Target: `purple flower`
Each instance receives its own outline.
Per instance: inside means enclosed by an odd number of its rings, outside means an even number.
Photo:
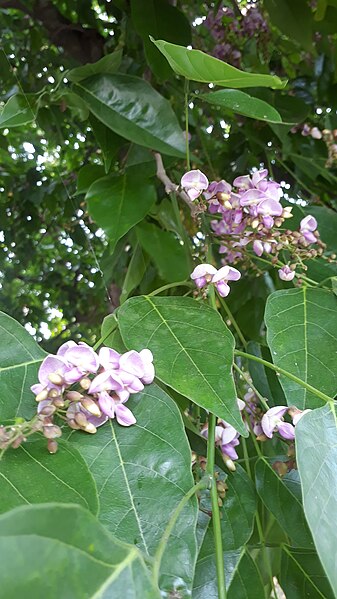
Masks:
[[[69,369],[69,366],[62,356],[58,356],[48,355],[43,361],[39,369],[38,375],[39,383],[32,386],[31,389],[36,396],[44,390],[56,389],[63,390],[64,384],[64,377]]]
[[[256,255],[260,257],[263,253],[264,249],[262,242],[259,240],[254,240],[253,245],[253,251],[254,251]]]
[[[314,243],[317,241],[316,237],[313,233],[317,228],[317,222],[315,218],[311,215],[307,216],[301,220],[300,225],[300,231],[308,243]]]
[[[107,370],[97,375],[92,381],[88,391],[89,394],[94,394],[103,391],[113,390],[114,391],[124,391],[124,385],[120,377],[116,371],[111,370]]]
[[[131,411],[125,406],[123,401],[121,401],[116,397],[110,396],[107,392],[103,392],[99,394],[98,403],[103,414],[112,419],[116,417],[117,422],[123,426],[130,426],[136,423],[136,419]]]
[[[219,294],[222,297],[227,297],[230,291],[230,288],[227,281],[236,281],[240,279],[241,273],[236,269],[227,265],[219,269],[213,277],[212,282],[215,284]]]
[[[294,427],[291,423],[284,422],[283,418],[284,414],[288,411],[288,407],[280,406],[276,406],[269,409],[263,416],[261,422],[261,426],[264,433],[268,438],[272,438],[274,432],[278,432],[284,438],[292,441],[295,437],[294,431]]]
[[[102,347],[98,354],[99,362],[105,370],[118,369],[119,365],[119,361],[121,356],[118,352],[113,349],[106,347]]]
[[[148,349],[144,349],[139,352],[132,350],[122,355],[119,362],[120,371],[131,374],[145,384],[149,384],[153,382],[155,375],[152,352]]]
[[[208,188],[209,182],[206,176],[199,170],[191,170],[184,174],[181,180],[180,185],[184,189],[191,200],[195,200],[200,196],[202,192]]]
[[[210,200],[210,204],[213,204],[217,206],[221,204],[217,198],[217,194],[219,193],[228,195],[228,200],[230,197],[231,189],[232,189],[231,185],[224,180],[218,181],[220,182],[215,181],[211,182],[207,189],[203,194],[206,200]]]
[[[193,271],[190,276],[190,277],[195,283],[198,288],[204,287],[207,283],[211,282],[214,275],[216,274],[217,270],[215,267],[209,264],[198,264]]]
[[[100,416],[95,416],[87,410],[78,402],[72,402],[69,406],[67,410],[66,415],[67,419],[71,421],[75,419],[76,414],[83,414],[86,418],[88,422],[89,422],[97,428],[103,425],[108,420],[108,416],[104,413]]]
[[[288,265],[284,265],[283,267],[278,270],[278,273],[279,277],[281,280],[289,282],[293,280],[295,276],[295,271],[291,269]]]

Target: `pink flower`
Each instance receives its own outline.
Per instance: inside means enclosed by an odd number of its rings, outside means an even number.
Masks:
[[[261,241],[259,240],[254,240],[253,245],[253,251],[254,251],[256,255],[260,257],[263,253],[264,249],[264,247]]]
[[[97,375],[93,380],[89,388],[88,393],[93,394],[103,391],[113,390],[114,391],[124,391],[124,385],[120,377],[116,371],[111,370],[107,370]]]
[[[116,418],[117,422],[123,426],[130,426],[136,423],[136,419],[131,411],[125,406],[123,402],[111,396],[106,392],[99,393],[98,403],[103,414],[110,418]]]
[[[202,192],[208,188],[209,182],[206,176],[199,170],[191,170],[184,174],[181,180],[180,185],[184,189],[191,200],[195,200],[200,196]]]
[[[300,225],[300,231],[308,243],[315,243],[317,240],[314,234],[313,233],[317,228],[317,222],[315,218],[311,215],[307,216],[301,220]]]
[[[216,285],[218,292],[221,297],[227,297],[230,291],[230,288],[227,281],[236,281],[240,279],[241,273],[236,269],[227,265],[219,269],[213,277],[212,282]]]
[[[295,276],[295,271],[291,270],[289,266],[285,265],[280,269],[278,271],[279,278],[284,281],[285,281],[289,282],[293,280]]]
[[[284,414],[288,411],[288,407],[280,406],[276,406],[269,409],[263,416],[261,422],[261,426],[264,433],[268,438],[272,438],[274,432],[278,432],[284,438],[292,441],[295,437],[294,431],[294,427],[291,423],[284,422],[283,418]]]
[[[209,264],[198,264],[193,271],[190,276],[190,277],[195,283],[198,288],[204,287],[207,283],[211,282],[214,275],[216,274],[217,270],[215,267]]]
[[[98,355],[99,361],[105,370],[118,369],[119,365],[119,361],[121,356],[118,352],[113,349],[106,347],[102,347],[99,351]]]
[[[62,356],[58,356],[48,355],[43,361],[39,369],[38,375],[39,383],[32,386],[31,389],[36,396],[44,390],[56,389],[63,390],[64,386],[64,377],[69,369],[69,366]]]
[[[130,374],[139,379],[145,384],[149,384],[153,382],[155,375],[152,352],[148,349],[144,349],[139,352],[134,351],[134,350],[127,352],[121,356],[119,363],[120,370]]]

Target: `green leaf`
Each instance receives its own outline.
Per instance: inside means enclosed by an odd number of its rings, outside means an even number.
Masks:
[[[265,595],[263,584],[258,570],[253,560],[245,547],[236,551],[230,552],[224,552],[225,577],[228,599],[237,599],[245,597],[252,599],[262,599]],[[211,553],[204,550],[203,545],[198,558],[193,586],[192,599],[218,599],[218,594],[215,555],[214,545]]]
[[[262,364],[249,359],[247,364],[254,385],[257,389],[268,401],[270,407],[277,405],[286,405],[286,400],[277,375],[272,369],[266,367]],[[247,352],[263,359],[269,362],[272,362],[271,355],[268,347],[262,345],[252,341],[250,341],[247,346]]]
[[[77,180],[77,190],[75,195],[80,195],[87,192],[90,187],[95,181],[104,177],[105,172],[103,166],[90,164],[84,166],[78,171]]]
[[[13,418],[18,415],[25,418],[30,418],[36,409],[36,404],[34,394],[30,391],[30,387],[38,381],[37,375],[38,369],[42,361],[47,354],[40,348],[32,337],[21,325],[12,318],[0,311],[0,330],[1,334],[0,357],[0,421]]]
[[[117,50],[112,53],[105,56],[96,62],[94,63],[89,63],[79,67],[77,67],[67,72],[67,77],[71,82],[76,83],[81,81],[87,78],[95,75],[104,74],[112,74],[118,71],[121,62],[122,56],[122,50]]]
[[[206,83],[211,83],[225,87],[235,88],[260,87],[284,88],[287,81],[282,81],[279,77],[266,74],[256,74],[242,71],[218,59],[208,55],[198,50],[189,50],[188,48],[170,43],[163,40],[155,40],[150,37],[151,40],[162,53],[168,61],[173,70],[178,74],[191,80]]]
[[[337,179],[326,167],[326,157],[322,158],[316,155],[314,161],[309,157],[293,153],[289,153],[289,157],[300,171],[301,171],[312,181],[316,181],[319,176],[326,180],[329,184],[333,183],[336,185]]]
[[[305,49],[312,51],[312,12],[306,0],[297,0],[294,2],[291,0],[282,0],[282,2],[275,0],[263,0],[263,4],[269,15],[272,23],[283,33],[288,37],[298,42]]]
[[[267,327],[267,340],[275,364],[291,373],[330,396],[335,396],[337,389],[337,373],[336,369],[337,337],[335,332],[337,328],[337,300],[333,293],[320,289],[304,288],[278,291],[270,295],[267,302],[265,319]],[[300,409],[317,407],[322,405],[322,401],[304,388],[283,376],[280,376],[280,381],[287,399],[288,405],[295,405]]]
[[[87,104],[91,112],[110,129],[125,138],[135,143],[168,155],[184,157],[185,153],[184,137],[176,116],[173,111],[169,102],[164,98],[145,81],[137,77],[123,74],[114,75],[97,75],[74,85],[74,89]]]
[[[297,492],[296,481],[290,480],[290,484],[286,484],[285,479],[280,477],[274,470],[269,462],[265,458],[261,458],[256,462],[255,471],[256,489],[263,503],[274,516],[281,527],[290,538],[294,546],[310,548],[314,546],[306,522],[300,497],[300,493]]]
[[[113,132],[100,121],[92,115],[90,117],[90,123],[95,137],[101,149],[104,161],[105,171],[106,175],[109,171],[113,161],[116,160],[118,151],[125,142],[123,138]]]
[[[145,53],[147,61],[151,69],[159,80],[164,80],[168,78],[172,75],[172,71],[167,62],[160,52],[150,41],[149,36],[152,35],[157,38],[164,36],[171,42],[186,45],[191,44],[191,28],[188,20],[184,14],[174,6],[165,0],[131,0],[131,12],[132,20],[135,30],[143,39]]]
[[[168,231],[165,231],[153,224],[144,222],[136,228],[137,237],[143,249],[147,252],[158,269],[159,274],[161,278],[168,282],[182,281],[188,278],[191,271],[189,257],[189,249],[182,245],[174,234]]]
[[[67,443],[61,440],[59,442],[59,451],[55,454],[50,454],[47,449],[47,441],[44,439],[22,444],[17,450],[10,449],[5,452],[0,463],[0,511],[4,512],[23,504],[51,502],[56,498],[65,503],[77,503],[88,509],[95,515],[98,511],[98,502],[96,486],[85,462],[78,451]],[[86,435],[86,443],[91,440]]]
[[[277,110],[264,101],[253,97],[241,91],[237,91],[228,89],[230,90],[221,90],[204,94],[198,94],[195,98],[200,98],[208,103],[213,104],[225,109],[233,110],[234,112],[254,119],[277,123],[281,123],[282,119]]]
[[[337,453],[337,430],[335,408],[328,405],[304,415],[296,427],[296,437],[297,459],[302,486],[304,511],[315,543],[317,551],[335,594],[337,593],[337,566],[336,562],[337,530],[333,524],[337,506],[337,475],[336,471]]]
[[[142,177],[141,173],[137,175],[126,172],[124,175],[116,176],[110,175],[96,181],[92,184],[87,193],[86,198],[90,215],[95,221],[105,232],[111,244],[111,250],[112,252],[118,240],[126,234],[132,227],[143,219],[150,210],[156,199],[156,192],[154,186]]]
[[[0,517],[0,548],[2,556],[0,567],[0,583],[2,596],[9,598],[22,597],[26,599],[57,599],[61,598],[82,599],[125,596],[129,599],[160,599],[160,593],[153,587],[141,553],[134,546],[124,544],[110,536],[106,530],[89,512],[78,506],[53,503],[52,504],[20,507]]]
[[[305,549],[297,549],[286,547],[282,547],[282,555],[281,568],[279,578],[281,586],[288,598],[295,599],[303,599],[303,597],[310,599],[333,599],[334,596],[321,564],[316,553]]]
[[[148,257],[144,254],[143,250],[139,244],[136,244],[134,249],[123,284],[120,300],[121,305],[125,301],[133,290],[138,286],[142,279],[146,271],[149,261]]]
[[[129,428],[122,427],[115,422],[103,426],[89,440],[77,432],[72,434],[71,440],[84,457],[96,481],[100,503],[100,521],[115,535],[120,539],[137,545],[146,553],[153,556],[173,511],[189,489],[194,485],[191,470],[191,454],[179,411],[171,398],[156,385],[152,384],[141,393],[131,397],[127,404],[137,419],[137,423]],[[163,556],[160,584],[162,591],[171,592],[176,583],[186,597],[192,584],[193,571],[196,555],[195,529],[197,514],[196,499],[191,499],[181,513]]]
[[[240,434],[248,436],[237,407],[236,393],[231,370],[233,362],[234,338],[217,312],[204,304],[190,298],[176,297],[152,297],[144,296],[129,299],[119,310],[118,316],[121,334],[127,347],[138,350],[147,347],[152,351],[157,378],[197,404],[233,425]]]
[[[20,126],[33,122],[36,116],[35,112],[33,109],[34,103],[32,99],[35,95],[31,94],[25,95],[18,94],[11,96],[3,108],[0,117],[0,128],[8,128]]]

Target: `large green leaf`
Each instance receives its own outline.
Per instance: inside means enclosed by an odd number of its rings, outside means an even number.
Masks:
[[[77,67],[67,72],[67,77],[70,81],[74,82],[78,82],[97,74],[111,74],[115,73],[118,69],[120,65],[122,57],[122,50],[116,50],[116,51],[103,57],[95,63],[89,63],[79,67]]]
[[[125,301],[133,290],[138,286],[142,279],[146,271],[148,265],[149,259],[145,254],[141,246],[137,243],[134,248],[133,252],[128,268],[123,284],[120,300],[121,305]]]
[[[131,0],[131,11],[132,21],[137,32],[143,39],[145,54],[150,67],[157,77],[161,80],[166,79],[172,75],[172,71],[167,62],[160,52],[150,41],[149,36],[151,35],[157,38],[164,37],[171,42],[181,44],[187,45],[191,43],[191,28],[188,20],[186,16],[172,4],[166,0]]]
[[[97,485],[100,502],[100,521],[118,538],[137,545],[149,555],[153,556],[167,524],[179,502],[193,485],[191,470],[191,454],[179,411],[172,399],[156,385],[152,384],[141,393],[133,396],[127,404],[136,416],[138,422],[130,428],[122,427],[115,422],[107,424],[88,440],[83,434],[73,433],[70,439],[86,460]],[[196,500],[191,498],[178,520],[163,557],[160,582],[161,588],[169,593],[178,584],[185,598],[191,588],[196,554],[195,532],[197,513]]]
[[[30,418],[36,409],[36,404],[34,396],[30,390],[30,386],[38,382],[37,375],[38,367],[46,354],[37,344],[30,334],[17,322],[12,318],[4,313],[0,312],[0,330],[1,334],[0,357],[0,421],[13,418],[18,415],[25,418]]]
[[[266,307],[267,340],[269,345],[274,363],[330,396],[334,396],[337,391],[337,375],[336,364],[337,342],[337,299],[333,293],[327,290],[302,288],[278,291],[269,296]],[[310,392],[284,376],[280,376],[280,380],[287,399],[288,405],[296,405],[301,409],[322,406],[322,401]]]
[[[252,360],[248,360],[247,365],[254,385],[257,389],[267,400],[270,407],[277,405],[285,405],[286,402],[284,394],[277,375],[273,370],[258,362]],[[272,362],[271,354],[268,347],[252,341],[247,343],[247,352],[261,358],[269,362]]]
[[[229,90],[221,90],[204,94],[198,94],[195,98],[200,98],[205,101],[225,109],[233,110],[234,112],[254,119],[277,123],[281,123],[282,119],[278,111],[266,102],[257,98],[251,96],[241,91],[233,90],[227,89]]]
[[[86,195],[86,199],[88,203],[89,213],[95,221],[105,232],[111,244],[110,248],[112,252],[118,240],[136,224],[144,218],[156,200],[156,192],[154,186],[148,181],[142,177],[141,173],[137,175],[126,172],[124,175],[116,176],[110,175],[96,181],[91,186]]]
[[[129,299],[119,310],[119,323],[122,336],[127,347],[138,349],[148,347],[153,353],[157,378],[194,402],[224,419],[235,427],[240,434],[247,435],[238,410],[236,396],[231,369],[233,362],[234,338],[217,312],[203,303],[189,298],[177,297],[153,297],[143,296]]]
[[[0,461],[0,512],[4,512],[23,504],[54,502],[56,498],[64,503],[77,503],[88,509],[96,515],[98,511],[98,498],[95,483],[85,462],[78,451],[68,443],[59,440],[59,449],[57,453],[52,455],[48,452],[46,439],[22,444],[17,450],[11,449],[7,450]],[[84,435],[87,443],[91,441],[88,435]]]
[[[33,94],[28,94],[28,96],[20,94],[12,95],[3,108],[0,117],[0,128],[8,128],[21,126],[33,122],[36,116],[35,111],[35,102]]]
[[[54,503],[18,508],[0,517],[0,548],[2,557],[0,565],[0,579],[1,595],[9,599],[21,597],[28,599],[91,599],[95,598],[160,599],[159,591],[153,587],[141,553],[134,546],[125,544],[113,538],[106,530],[89,512],[78,506]]]
[[[337,595],[337,564],[336,559],[337,531],[334,525],[337,503],[337,429],[335,409],[331,409],[328,405],[304,415],[296,427],[296,442],[298,466],[302,484],[303,502],[306,517],[311,530],[318,554],[334,591]]]
[[[265,596],[263,584],[260,574],[253,560],[245,547],[236,551],[228,552],[224,552],[225,579],[228,599],[235,599],[244,598],[255,599],[263,599]],[[198,557],[193,587],[192,599],[218,599],[218,594],[215,555],[214,544],[212,549],[210,544],[208,552],[203,544]]]
[[[108,127],[123,137],[133,142],[165,154],[184,158],[185,153],[184,138],[178,122],[169,102],[164,98],[144,80],[130,75],[120,74],[113,75],[96,75],[74,85],[74,89],[87,104],[91,112]]]
[[[140,243],[143,248],[151,258],[155,265],[157,266],[160,277],[168,282],[182,281],[188,278],[191,271],[189,256],[189,248],[181,244],[177,237],[171,231],[165,231],[151,223],[143,223],[137,227],[137,236]]]
[[[195,81],[207,83],[211,83],[225,87],[236,88],[258,87],[258,86],[278,88],[282,88],[287,84],[278,77],[267,74],[256,74],[242,71],[230,65],[199,50],[191,50],[185,47],[173,44],[163,40],[155,40],[151,38],[153,42],[162,53],[168,61],[173,70],[178,74]]]
[[[282,2],[275,0],[263,0],[263,3],[270,16],[271,22],[277,26],[282,33],[298,42],[304,48],[312,52],[312,12],[307,0],[296,0],[295,2],[291,0],[282,0]]]
[[[332,591],[316,552],[305,549],[296,549],[284,546],[282,550],[281,568],[279,578],[281,586],[288,598],[295,599],[329,599],[333,599],[335,596]]]
[[[265,458],[261,458],[256,462],[255,471],[256,489],[262,501],[268,509],[274,516],[282,528],[290,538],[294,546],[308,548],[313,547],[311,536],[306,523],[301,500],[295,485],[296,481],[290,479],[290,483],[286,484],[284,479],[281,478]]]

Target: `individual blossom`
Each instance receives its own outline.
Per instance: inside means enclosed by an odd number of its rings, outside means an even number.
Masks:
[[[139,352],[132,350],[122,355],[119,362],[120,371],[131,374],[139,379],[143,384],[149,384],[153,382],[155,374],[153,363],[153,356],[151,351],[147,349],[144,349]]]
[[[196,199],[200,196],[202,192],[208,188],[209,182],[206,176],[198,169],[189,171],[183,175],[180,184],[187,194],[192,201]]]
[[[296,426],[300,419],[307,413],[313,411],[310,409],[300,410],[295,406],[291,406],[288,411],[288,412],[292,419],[293,425]]]
[[[263,416],[261,422],[261,426],[264,434],[269,438],[273,437],[274,432],[278,432],[282,437],[288,440],[293,440],[295,437],[294,430],[295,430],[293,425],[289,423],[284,421],[284,416],[288,410],[288,407],[280,406],[276,406],[269,409]]]
[[[191,273],[190,277],[195,283],[198,288],[202,288],[212,281],[213,276],[216,274],[217,270],[215,267],[209,264],[201,264],[196,266],[192,273]]]
[[[81,342],[78,345],[68,342],[64,351],[63,345],[58,351],[58,355],[61,355],[68,363],[70,367],[68,371],[65,374],[65,381],[69,384],[77,382],[85,375],[89,373],[96,373],[99,366],[99,360],[95,351],[85,343]]]
[[[314,230],[315,232],[317,228],[317,222],[315,218],[311,215],[307,216],[301,220],[300,225],[300,231],[303,236],[308,243],[314,243],[318,240],[314,234]]]
[[[53,389],[57,390],[59,393],[64,387],[65,381],[64,379],[65,375],[69,370],[69,364],[60,356],[48,355],[43,361],[39,369],[38,374],[39,383],[35,384],[31,387],[32,392],[36,395],[37,401],[42,400],[47,398],[49,392]]]
[[[291,269],[288,265],[284,265],[283,267],[278,270],[278,274],[280,279],[284,281],[289,282],[293,280],[295,276],[295,271]]]
[[[214,283],[220,296],[223,297],[227,297],[230,292],[230,286],[228,285],[228,281],[236,281],[241,278],[241,274],[236,268],[225,265],[217,271],[215,275],[213,276],[212,283]]]

